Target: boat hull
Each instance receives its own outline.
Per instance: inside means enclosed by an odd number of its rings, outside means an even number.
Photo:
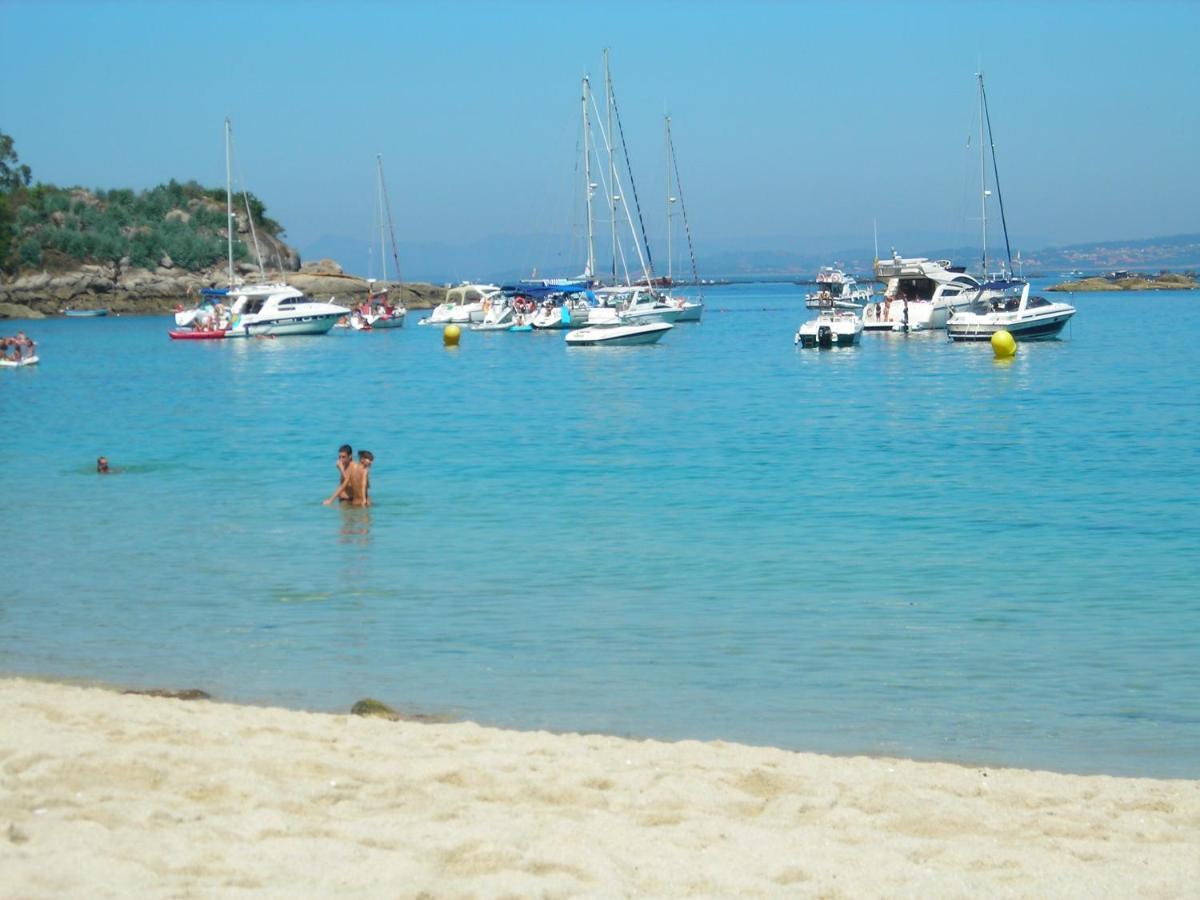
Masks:
[[[569,332],[564,340],[568,346],[630,346],[652,344],[660,340],[664,334],[672,328],[672,324],[664,322],[652,322],[635,325],[599,326],[585,328]]]
[[[226,338],[226,332],[222,330],[214,331],[178,330],[173,330],[168,332],[170,339],[175,340],[219,340]]]
[[[241,324],[236,328],[230,328],[225,333],[225,337],[284,336],[311,335],[328,334],[337,320],[346,313],[328,313],[252,322]]]
[[[1039,317],[1035,320],[1005,322],[1001,321],[954,322],[948,323],[947,330],[950,340],[958,342],[988,342],[997,331],[1007,331],[1018,341],[1052,340],[1058,337],[1068,320],[1074,315],[1074,311],[1056,313],[1052,315]]]
[[[68,317],[81,318],[102,317],[108,315],[109,309],[89,309],[87,310],[64,310],[64,315]]]
[[[35,355],[34,356],[26,357],[19,360],[0,359],[0,367],[7,368],[16,368],[37,365],[39,361],[39,357]]]

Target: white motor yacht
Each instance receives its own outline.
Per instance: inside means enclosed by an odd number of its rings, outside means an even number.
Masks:
[[[348,314],[350,309],[334,304],[314,301],[299,290],[283,283],[244,285],[230,289],[229,322],[217,324],[224,332],[226,338],[235,337],[326,334],[340,318]]]
[[[818,309],[831,302],[835,308],[858,311],[871,301],[871,291],[869,287],[859,287],[853,275],[848,275],[841,270],[833,267],[822,267],[816,278],[817,290],[806,295],[806,307],[814,309]]]
[[[630,324],[637,324],[654,322],[671,323],[677,322],[684,312],[682,306],[671,303],[665,296],[658,292],[644,288],[631,288],[621,295],[617,307],[619,319]]]
[[[875,276],[887,284],[882,300],[867,304],[863,312],[863,325],[867,331],[917,331],[943,329],[952,312],[969,307],[976,301],[981,283],[965,272],[965,267],[951,265],[950,261],[921,258],[902,258],[893,252],[892,260],[880,260],[875,263]]]
[[[502,291],[498,285],[465,283],[448,289],[445,301],[434,308],[430,315],[420,321],[420,325],[447,325],[452,324],[467,325],[484,321],[484,303],[493,299]]]
[[[852,347],[856,345],[863,330],[863,322],[854,312],[836,308],[828,299],[816,318],[803,323],[795,334],[794,343],[805,348],[829,348]]]
[[[1007,331],[1018,341],[1048,340],[1056,338],[1076,310],[1072,305],[1030,295],[1030,284],[1021,282],[1011,285],[1018,290],[990,298],[985,312],[960,311],[951,316],[947,324],[949,339],[956,341],[989,341],[994,333],[1002,330]]]
[[[658,321],[638,323],[631,323],[621,318],[617,310],[609,307],[601,307],[592,310],[591,323],[588,327],[569,331],[565,338],[567,346],[630,346],[656,343],[668,331],[674,327],[671,323]]]

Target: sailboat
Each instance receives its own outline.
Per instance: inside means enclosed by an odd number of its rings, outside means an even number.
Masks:
[[[666,202],[667,224],[667,257],[668,269],[666,280],[667,285],[674,286],[672,245],[673,227],[673,206],[677,201],[680,207],[688,246],[692,275],[692,283],[699,289],[700,280],[698,275],[693,244],[681,187],[671,129],[671,116],[664,116],[667,160],[667,187]],[[681,311],[675,322],[700,322],[704,307],[702,298],[695,300],[671,295],[668,301],[679,307]],[[672,192],[672,181],[674,182],[676,197]]]
[[[402,287],[396,241],[384,177],[381,154],[377,154],[377,177],[378,211],[381,275],[381,284],[387,284],[388,272],[385,245],[385,225],[389,236],[396,276],[396,302],[388,303],[388,287],[383,287],[374,291],[374,280],[369,280],[367,300],[350,315],[350,327],[359,330],[393,329],[403,327],[407,312],[401,301]]]
[[[313,301],[297,289],[284,283],[239,284],[235,279],[233,255],[233,237],[235,226],[232,204],[231,148],[232,132],[230,120],[225,118],[226,171],[226,222],[229,287],[225,289],[202,289],[200,303],[194,309],[178,311],[175,316],[177,328],[168,332],[172,340],[206,340],[239,337],[326,334],[349,310],[338,305]],[[253,221],[247,197],[247,215],[253,237]],[[261,253],[258,268],[263,272]],[[256,254],[259,245],[255,236]]]
[[[957,311],[947,320],[947,332],[950,339],[956,341],[987,341],[997,331],[1006,330],[1019,340],[1043,340],[1057,337],[1066,323],[1075,313],[1075,308],[1069,304],[1050,301],[1042,297],[1030,297],[1028,284],[1013,275],[1012,255],[1002,197],[983,76],[981,72],[976,74],[979,93],[980,162],[982,175],[981,207],[983,228],[982,269],[986,282],[980,286],[973,308]],[[1007,254],[1007,267],[997,278],[989,280],[987,254],[987,200],[990,195],[986,182],[986,149],[990,148],[994,178]],[[987,147],[983,144],[986,124]]]

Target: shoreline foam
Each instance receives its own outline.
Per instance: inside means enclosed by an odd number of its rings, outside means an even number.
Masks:
[[[111,690],[3,677],[0,696],[5,725],[0,742],[0,866],[9,889],[22,896],[248,893],[277,896],[334,894],[428,895],[848,896],[971,896],[986,893],[1022,896],[1182,896],[1200,882],[1200,781],[1083,776],[858,757],[841,758],[724,743],[638,741],[604,736],[505,731],[467,723],[428,724],[121,694]]]

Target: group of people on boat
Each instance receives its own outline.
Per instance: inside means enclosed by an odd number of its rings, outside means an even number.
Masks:
[[[36,356],[36,343],[22,331],[18,331],[15,336],[7,337],[0,337],[0,359],[11,362],[20,362]]]

